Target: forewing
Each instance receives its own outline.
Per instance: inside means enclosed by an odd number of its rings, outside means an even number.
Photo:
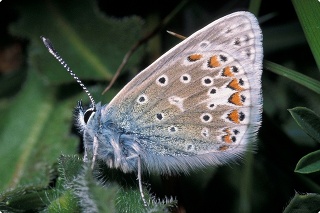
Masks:
[[[128,83],[110,103],[103,113],[107,118],[112,120],[115,125],[127,133],[136,135],[147,149],[157,154],[178,155],[194,155],[231,150],[246,146],[248,142],[255,134],[260,125],[260,119],[262,99],[261,95],[262,53],[262,37],[260,28],[254,16],[247,12],[236,12],[214,22],[193,34],[165,54],[144,70]]]

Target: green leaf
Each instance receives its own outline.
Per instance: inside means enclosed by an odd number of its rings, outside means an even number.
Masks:
[[[45,212],[53,212],[51,213],[59,212],[63,213],[74,212],[81,212],[81,210],[78,205],[78,202],[74,195],[73,195],[71,190],[66,190],[66,191],[56,198],[57,199],[52,200],[46,209]]]
[[[172,199],[167,199],[163,201],[155,201],[153,197],[145,189],[145,195],[148,203],[148,207],[144,207],[138,187],[132,187],[124,185],[120,187],[119,183],[109,181],[113,173],[103,165],[105,169],[104,173],[102,168],[97,169],[98,171],[92,171],[89,164],[83,162],[82,160],[75,156],[61,156],[59,159],[59,175],[61,178],[62,189],[69,189],[78,201],[81,211],[86,212],[115,212],[116,209],[119,212],[168,212],[168,208],[174,207],[177,203]],[[60,197],[54,204],[61,201]],[[99,176],[97,178],[93,177],[97,175]],[[121,179],[123,178],[116,178]]]
[[[6,116],[1,121],[6,123],[0,134],[0,156],[2,157],[0,167],[0,191],[21,184],[37,183],[47,184],[49,180],[49,168],[56,160],[63,150],[64,153],[75,153],[77,145],[77,139],[67,135],[71,125],[72,113],[72,105],[70,105],[70,100],[61,101],[59,106],[54,107],[56,101],[55,97],[57,90],[53,88],[45,87],[35,72],[29,69],[29,76],[23,88],[6,112]]]
[[[308,135],[316,141],[320,143],[320,117],[317,115],[311,110],[307,108],[303,107],[296,107],[292,109],[289,109],[289,111],[297,123]]]
[[[290,202],[283,212],[284,213],[309,213],[313,212],[316,213],[320,211],[320,195],[316,194],[309,193],[307,194],[300,194],[296,193],[294,197]]]
[[[16,5],[21,17],[18,21],[11,26],[11,33],[16,36],[27,38],[31,41],[30,49],[31,51],[30,60],[37,69],[37,71],[42,73],[47,81],[54,83],[62,83],[74,81],[62,67],[48,52],[39,36],[45,36],[51,40],[57,50],[68,63],[71,68],[75,70],[80,79],[85,80],[110,80],[120,64],[125,54],[135,42],[139,39],[142,22],[138,17],[129,17],[121,20],[104,16],[98,9],[95,1],[84,0],[56,1],[50,0],[46,1],[36,0],[31,4],[23,1]],[[137,62],[134,58],[129,62]]]
[[[78,205],[82,212],[99,212],[97,206],[96,200],[93,200],[90,191],[91,186],[97,184],[95,180],[93,180],[91,172],[92,172],[88,164],[84,164],[84,162],[79,157],[75,156],[64,156],[64,155],[59,158],[59,177],[61,177],[61,183],[65,189],[69,189],[71,192],[74,198],[78,201]]]
[[[121,190],[117,193],[119,193],[116,205],[119,212],[124,212],[133,213],[137,212],[154,213],[160,213],[169,212],[169,209],[172,208],[176,207],[177,203],[177,201],[171,198],[170,199],[166,198],[165,200],[154,200],[155,198],[150,196],[150,194],[144,194],[148,205],[147,207],[144,206],[142,202],[141,197],[139,190],[134,189],[130,188],[121,188]]]
[[[83,171],[83,161],[77,156],[67,156],[63,155],[59,157],[59,166],[58,168],[59,172],[59,176],[62,180],[64,185],[65,184],[69,184],[68,183],[73,181],[80,175],[82,175]]]
[[[320,150],[317,150],[317,151],[310,153],[300,159],[296,166],[295,171],[295,172],[305,174],[307,174],[320,171]]]
[[[25,186],[23,187],[17,187],[16,189],[12,189],[7,191],[0,194],[0,211],[9,212],[37,212],[45,207],[47,198],[51,197],[51,193],[45,188],[41,186]]]
[[[296,82],[302,85],[319,94],[320,94],[320,82],[307,76],[293,70],[280,65],[266,60],[264,60],[264,65],[265,69],[269,70],[279,75],[283,76]]]
[[[308,42],[318,67],[319,70],[320,68],[320,39],[319,41],[320,33],[320,29],[318,26],[320,22],[320,12],[319,1],[309,0],[292,0],[296,13],[299,19],[301,25],[305,34],[305,36]]]

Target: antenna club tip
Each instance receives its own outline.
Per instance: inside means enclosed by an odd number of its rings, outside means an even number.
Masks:
[[[40,37],[44,43],[48,43],[47,42],[48,39],[43,36],[40,36]]]
[[[53,46],[53,45],[50,40],[44,37],[45,36],[40,36],[40,37],[42,40],[44,44],[49,51],[49,52],[55,56],[57,55],[57,52]]]

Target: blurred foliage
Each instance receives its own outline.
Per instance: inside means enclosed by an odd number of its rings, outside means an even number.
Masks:
[[[190,1],[175,14],[157,34],[145,43],[132,55],[113,88],[104,95],[100,95],[119,66],[124,56],[137,41],[157,27],[165,17],[179,5],[180,1],[175,0],[166,5],[161,1],[123,1],[115,2],[82,0],[74,1],[48,0],[42,1],[2,0],[0,4],[1,29],[0,34],[0,173],[0,211],[5,212],[180,212],[316,212],[320,210],[319,152],[320,124],[319,44],[320,2],[313,0],[295,0],[282,2],[257,0],[243,1],[231,0],[218,2],[206,1]],[[166,34],[164,30],[170,30],[186,36],[216,19],[234,11],[249,9],[258,17],[263,33],[265,62],[262,82],[264,102],[263,120],[256,153],[249,153],[242,163],[212,168],[178,176],[144,175],[145,193],[150,206],[146,209],[142,205],[135,174],[127,174],[101,166],[93,172],[82,160],[82,144],[73,125],[72,112],[78,100],[83,99],[85,103],[89,103],[88,97],[47,51],[40,40],[41,35],[48,37],[65,60],[90,90],[96,100],[106,104],[136,74],[166,51],[180,41],[176,38]]]

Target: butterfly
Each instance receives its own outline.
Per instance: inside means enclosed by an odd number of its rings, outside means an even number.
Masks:
[[[261,29],[255,16],[249,12],[241,11],[222,17],[196,32],[164,54],[136,76],[106,105],[96,104],[88,91],[62,59],[48,39],[41,37],[44,43],[49,50],[81,85],[90,97],[93,106],[87,110],[83,109],[81,102],[77,105],[76,123],[83,135],[85,151],[85,161],[91,156],[93,166],[96,159],[102,160],[109,168],[117,168],[125,172],[137,172],[142,200],[146,203],[143,196],[141,178],[142,172],[150,172],[164,174],[186,173],[193,170],[209,166],[215,166],[237,160],[248,150],[252,149],[257,132],[261,124],[262,102],[261,82],[263,53]]]

